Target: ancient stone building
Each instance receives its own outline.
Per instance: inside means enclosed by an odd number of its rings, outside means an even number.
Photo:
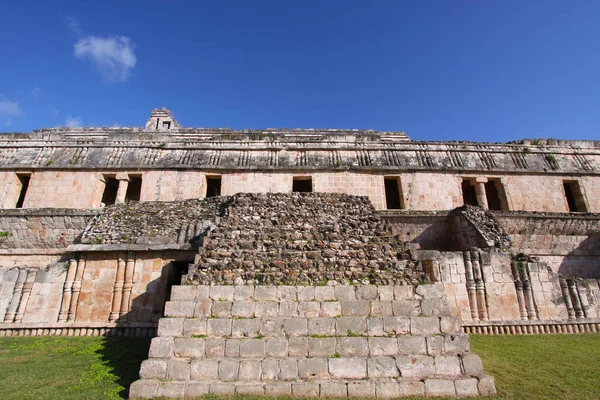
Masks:
[[[279,393],[389,397],[414,394],[467,396],[493,393],[493,381],[486,377],[469,349],[467,332],[495,334],[593,332],[600,330],[600,141],[530,140],[506,143],[432,142],[411,141],[404,132],[302,129],[241,130],[180,127],[167,109],[154,110],[144,128],[57,128],[0,135],[0,335],[99,335],[156,336],[133,393],[139,397],[192,395],[206,393]],[[392,354],[384,352],[393,336]],[[287,350],[268,350],[275,343]],[[268,322],[283,320],[276,328]]]

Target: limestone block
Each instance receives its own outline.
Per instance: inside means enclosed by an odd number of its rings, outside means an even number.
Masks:
[[[259,334],[260,326],[260,321],[257,319],[233,319],[232,330],[232,337],[255,337]]]
[[[264,395],[265,391],[265,385],[257,383],[253,383],[255,384],[240,384],[235,386],[235,394],[238,395],[256,395],[260,396]]]
[[[371,311],[371,305],[370,301],[364,300],[343,300],[339,302],[341,303],[341,308],[342,316],[350,317],[353,316],[369,316]]]
[[[308,327],[306,319],[286,319],[283,323],[283,327],[284,331],[287,336],[292,337],[306,336],[308,333]]]
[[[350,333],[361,336],[366,334],[367,330],[366,322],[366,318],[362,317],[342,317],[336,319],[336,335],[345,336],[350,334]]]
[[[263,301],[255,303],[255,308],[254,312],[256,318],[268,318],[277,317],[279,313],[279,303],[272,301]]]
[[[424,299],[440,299],[444,297],[444,289],[442,283],[436,283],[432,284],[424,284],[418,285],[415,289],[415,293],[419,295],[423,296]]]
[[[279,376],[280,372],[279,365],[278,361],[274,359],[263,359],[261,363],[261,376],[260,381],[269,380],[277,380]]]
[[[371,285],[359,285],[361,286],[357,286],[356,293],[356,298],[360,300],[377,300],[378,298],[378,290],[377,286]]]
[[[427,355],[434,356],[441,355],[445,352],[444,349],[444,337],[440,336],[430,336],[426,337]]]
[[[274,397],[283,396],[291,396],[291,384],[287,383],[270,383],[265,386],[265,395]]]
[[[461,370],[460,361],[457,356],[435,356],[435,371],[436,375],[441,375],[456,376],[461,374]]]
[[[207,334],[210,336],[215,337],[232,336],[232,319],[226,319],[212,318],[207,320]]]
[[[371,317],[366,320],[367,324],[367,335],[370,336],[384,336],[386,335],[384,331],[383,318],[381,318]]]
[[[215,301],[212,305],[211,310],[211,314],[213,317],[224,318],[232,318],[232,312],[231,314],[233,303],[232,301]]]
[[[346,397],[347,395],[347,384],[343,383],[333,382],[325,382],[320,384],[320,396],[323,397],[335,397],[333,398]]]
[[[166,337],[183,336],[183,332],[184,318],[162,318],[159,320],[157,334],[161,337]]]
[[[406,317],[383,317],[383,323],[384,327],[383,327],[385,334],[402,335],[406,335],[410,333],[411,322],[410,318]]]
[[[206,319],[185,319],[183,327],[183,336],[189,337],[195,335],[206,335],[207,331],[206,330]]]
[[[232,382],[238,380],[239,361],[235,360],[229,359],[224,359],[219,361],[218,370],[218,380],[225,382]]]
[[[320,302],[310,301],[311,302],[299,301],[298,304],[298,316],[302,318],[315,318],[319,316],[320,312]]]
[[[334,379],[365,379],[367,376],[367,372],[366,359],[362,358],[333,358],[329,360],[329,372]]]
[[[398,382],[392,381],[376,381],[375,384],[375,396],[378,398],[396,398],[400,396],[399,386]]]
[[[247,285],[249,286],[235,286],[234,289],[234,293],[233,300],[237,302],[240,301],[252,301],[254,296],[254,292],[255,286],[251,285]]]
[[[370,315],[374,316],[389,317],[393,316],[392,301],[371,301],[371,308]]]
[[[275,337],[282,337],[286,335],[283,329],[283,318],[268,318],[259,320],[259,334],[264,336]]]
[[[167,379],[173,380],[186,381],[190,379],[190,363],[187,361],[170,360],[167,364]]]
[[[232,306],[231,313],[232,317],[237,318],[254,318],[255,314],[255,303],[251,301],[235,301]]]
[[[397,338],[397,344],[398,350],[397,354],[402,355],[427,355],[427,350],[426,341],[425,337],[419,336],[402,336]],[[429,340],[429,338],[426,339]]]
[[[413,300],[414,298],[414,290],[412,286],[408,285],[395,285],[394,287],[393,285],[394,298],[396,301],[409,300]]]
[[[394,378],[399,376],[399,371],[396,364],[396,360],[392,357],[372,357],[367,359],[367,365],[368,375],[369,379],[384,378]]]
[[[145,379],[158,379],[162,380],[166,379],[167,361],[163,360],[148,359],[143,361],[140,368],[140,378]]]
[[[192,302],[196,300],[197,286],[187,285],[182,286],[180,285],[176,285],[171,288],[171,295],[170,300],[173,301],[192,301]]]
[[[434,374],[435,370],[433,357],[423,356],[405,356],[396,358],[397,366],[400,371],[402,377],[419,378],[423,378]]]
[[[254,294],[254,300],[260,302],[264,301],[273,302],[277,300],[277,287],[273,286],[256,286]]]
[[[366,337],[338,337],[337,342],[336,352],[343,357],[363,357],[368,356],[369,352],[368,341]]]
[[[315,300],[320,301],[328,301],[335,300],[335,298],[334,287],[330,286],[318,286],[314,288],[316,289],[315,290],[314,297],[315,295]]]
[[[260,358],[264,357],[265,353],[265,340],[261,339],[249,339],[240,341],[240,357],[245,358],[243,357],[250,358]]]
[[[173,352],[175,357],[194,358],[200,358],[204,357],[205,339],[189,338],[174,338],[174,347]]]
[[[411,317],[411,335],[435,335],[440,333],[440,321],[438,317]]]
[[[320,380],[329,379],[329,373],[327,359],[321,358],[308,358],[298,360],[298,375],[300,379],[307,380]]]
[[[310,335],[331,336],[335,335],[335,320],[331,318],[313,318],[308,320],[308,334]]]
[[[394,299],[394,288],[393,286],[389,286],[385,285],[387,286],[379,286],[378,289],[378,299],[381,301],[393,301]]]
[[[421,311],[424,315],[429,316],[446,316],[451,315],[452,309],[448,302],[444,299],[430,299],[426,298],[421,301]]]
[[[336,351],[336,338],[308,338],[308,351],[309,357],[322,357],[327,358],[332,356]]]
[[[213,301],[209,299],[205,299],[201,300],[197,300],[194,312],[194,317],[197,318],[206,318],[212,315],[212,309]]]
[[[268,338],[266,342],[265,350],[265,354],[270,357],[287,357],[288,353],[288,340],[285,338]]]
[[[465,375],[477,376],[481,376],[483,373],[483,365],[481,360],[478,355],[471,353],[463,355],[462,360],[463,368]]]
[[[219,382],[217,383],[213,383],[209,384],[209,393],[213,395],[226,396],[233,396],[235,393],[235,385],[230,383],[223,383]]]
[[[295,301],[281,301],[279,304],[279,316],[289,318],[293,318],[298,316],[298,303]]]
[[[191,363],[191,371],[190,375],[192,380],[205,381],[215,380],[218,379],[218,368],[219,362],[216,360],[202,359],[204,360],[193,360]]]
[[[319,397],[319,384],[312,382],[297,382],[291,384],[292,394],[295,397]]]
[[[297,297],[298,295],[298,301],[314,301],[315,299],[315,287],[313,286],[300,286],[302,287],[298,287]]]
[[[390,356],[397,355],[399,350],[398,347],[398,342],[397,338],[377,337],[368,337],[369,352],[371,356]]]
[[[470,336],[467,334],[456,334],[454,335],[444,335],[444,350],[446,354],[456,354],[468,352],[470,349]]]
[[[336,299],[339,300],[356,300],[356,287],[354,286],[334,286],[334,294]]]
[[[207,358],[220,358],[224,356],[225,349],[225,345],[226,341],[222,338],[210,338],[206,339],[205,346],[205,354]]]
[[[201,382],[188,382],[185,389],[185,398],[193,399],[202,397],[209,394],[209,384]]]
[[[493,376],[485,375],[481,377],[480,376],[478,386],[479,394],[482,396],[491,396],[496,395],[496,389],[494,380]]]
[[[366,397],[371,398],[375,397],[375,383],[367,381],[362,381],[358,382],[348,382],[348,397]]]
[[[441,333],[449,334],[460,333],[462,332],[461,327],[461,320],[455,317],[442,316],[440,319],[440,325]]]
[[[298,300],[297,295],[297,288],[292,286],[278,286],[277,289],[276,295],[277,299],[281,301],[285,301],[294,302]]]
[[[255,382],[259,381],[262,372],[261,369],[261,361],[257,360],[240,360],[239,367],[238,378],[240,381]]]
[[[169,358],[173,356],[173,351],[174,339],[170,337],[156,337],[152,339],[149,351],[149,358]]]
[[[132,399],[147,399],[153,398],[157,396],[158,388],[160,383],[156,380],[138,380],[134,382],[130,385],[129,392],[129,397]]]
[[[243,339],[232,338],[230,339],[225,339],[225,357],[232,358],[236,358],[240,357],[240,344],[242,340]]]
[[[454,382],[455,384],[456,396],[460,398],[465,397],[474,397],[479,395],[478,386],[478,380],[475,378],[469,378],[465,379],[459,379]]]
[[[415,300],[397,300],[392,302],[392,311],[394,316],[402,317],[411,316],[418,316],[421,312],[420,305],[419,301]]]
[[[423,381],[412,379],[400,379],[399,382],[400,397],[419,396],[425,396],[425,386]]]
[[[279,380],[286,381],[296,380],[298,377],[298,363],[296,359],[292,358],[285,359],[279,360],[279,367],[280,371]]]
[[[341,302],[337,301],[331,302],[321,302],[320,307],[319,316],[326,318],[333,318],[338,317],[342,315],[341,306]]]
[[[291,337],[288,342],[289,356],[292,357],[308,357],[308,339],[305,337]]]
[[[425,379],[425,396],[442,396],[455,397],[456,395],[455,386],[453,380],[441,379]]]
[[[214,301],[230,301],[234,300],[234,286],[210,286],[210,298]]]

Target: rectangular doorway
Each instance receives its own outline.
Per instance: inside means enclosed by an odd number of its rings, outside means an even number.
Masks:
[[[212,197],[221,196],[221,189],[222,181],[221,176],[207,176],[206,178],[207,184],[206,197]]]
[[[384,184],[386,199],[386,209],[404,209],[404,202],[402,196],[401,197],[400,181],[399,177],[384,177]]]
[[[310,177],[293,177],[293,183],[292,192],[311,192],[313,191],[312,184],[312,178]]]

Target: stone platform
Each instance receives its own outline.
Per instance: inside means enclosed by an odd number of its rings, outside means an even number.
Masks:
[[[139,380],[130,385],[130,398],[196,398],[207,394],[224,395],[244,394],[325,397],[361,397],[438,396],[465,397],[495,394],[494,378],[484,374],[481,359],[470,351],[469,336],[462,333],[459,320],[451,316],[440,284],[418,285],[260,286],[247,285],[235,286],[190,285],[173,287],[171,301],[166,304],[164,317],[159,321],[158,336],[152,340],[148,359],[142,363]]]

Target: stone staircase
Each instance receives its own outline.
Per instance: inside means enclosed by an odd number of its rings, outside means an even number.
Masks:
[[[130,398],[196,398],[207,394],[222,395],[246,394],[276,396],[283,395],[321,397],[360,397],[439,396],[464,397],[496,394],[493,378],[484,374],[480,357],[470,352],[469,336],[461,333],[459,320],[451,316],[440,284],[418,285],[258,286],[251,285],[229,286],[190,285],[173,287],[171,301],[166,303],[165,316],[159,321],[158,336],[152,340],[148,359],[142,363],[139,380],[130,386]]]

